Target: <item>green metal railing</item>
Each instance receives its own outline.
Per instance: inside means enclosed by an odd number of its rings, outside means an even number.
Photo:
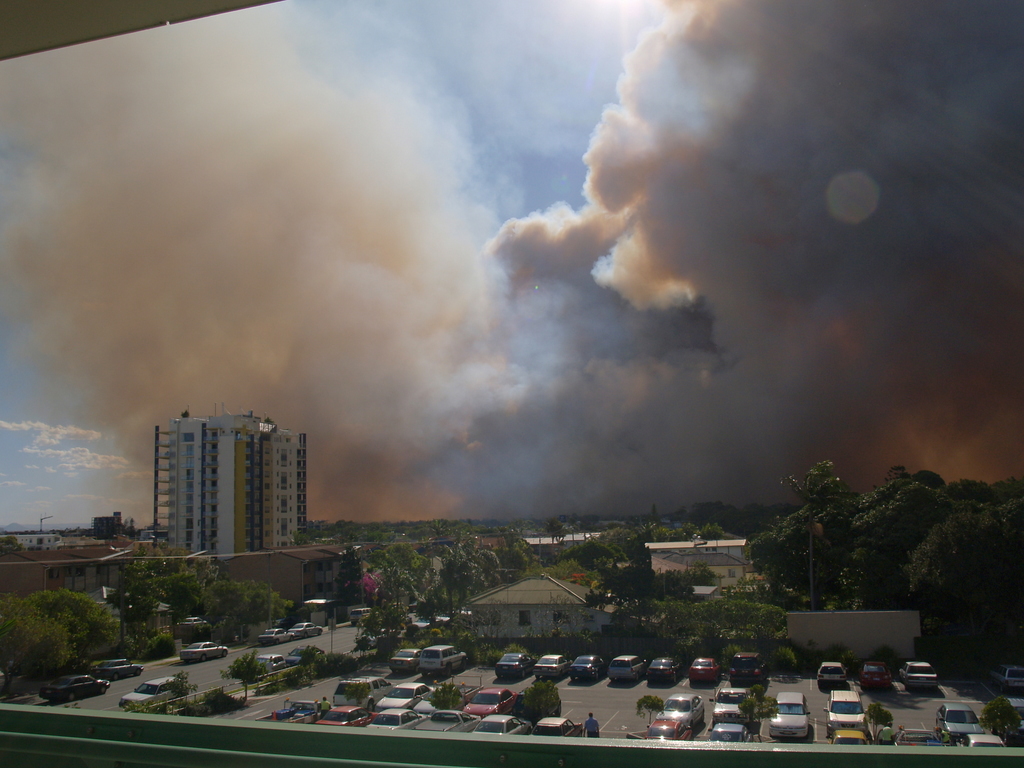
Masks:
[[[834,768],[934,768],[938,762],[959,767],[1002,759],[1020,765],[1024,751],[1017,749],[842,747],[815,745],[681,743],[677,745],[622,739],[557,739],[541,737],[483,737],[471,734],[442,734],[403,732],[375,733],[367,730],[215,719],[205,719],[0,704],[0,768],[128,768],[158,766],[170,768],[309,768],[350,766],[354,768],[426,768],[432,766],[464,766],[468,768],[663,768],[809,768],[816,765]]]

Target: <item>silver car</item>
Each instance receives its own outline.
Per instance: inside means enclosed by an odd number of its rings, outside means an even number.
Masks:
[[[701,696],[688,693],[680,693],[669,696],[664,703],[664,709],[653,719],[660,720],[672,720],[681,721],[693,727],[698,723],[705,721],[705,707]]]
[[[390,730],[403,729],[410,729],[414,727],[426,717],[410,709],[398,708],[384,709],[375,715],[373,720],[365,727]]]
[[[489,715],[481,720],[473,733],[500,735],[529,735],[532,731],[532,725],[527,721],[511,715]]]
[[[480,717],[456,710],[437,710],[428,717],[420,721],[413,726],[413,730],[422,731],[449,732],[466,732],[473,731],[480,722]]]
[[[419,683],[411,683],[394,687],[385,697],[380,699],[377,704],[378,708],[382,710],[397,708],[404,709],[412,709],[424,699],[430,696],[433,688],[425,684]]]

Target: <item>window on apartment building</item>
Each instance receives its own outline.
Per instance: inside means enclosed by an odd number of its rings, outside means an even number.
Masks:
[[[186,505],[185,508],[185,514],[187,517],[191,517],[194,513],[194,506],[190,505]]]
[[[182,447],[181,456],[195,456],[195,445],[187,445]]]
[[[736,576],[736,571],[734,568],[730,568],[729,570],[728,568],[728,578],[735,578]]]
[[[194,442],[195,438],[195,432],[186,432],[181,434],[181,438],[182,442],[190,443]]]
[[[559,611],[554,611],[552,614],[552,620],[553,624],[561,624],[565,620],[565,616],[563,612]]]
[[[194,469],[190,468],[185,470],[184,476],[186,480],[192,480],[194,477]]]
[[[530,610],[519,610],[519,626],[527,626],[531,625],[531,614]]]
[[[212,514],[216,514],[218,511],[218,505],[216,504],[211,504],[209,508]]]

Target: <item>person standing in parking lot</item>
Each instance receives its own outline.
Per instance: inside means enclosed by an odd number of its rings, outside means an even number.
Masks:
[[[585,731],[587,737],[595,738],[599,737],[599,724],[592,712],[588,713],[588,717],[584,724]]]
[[[878,734],[878,743],[884,745],[892,745],[894,742],[894,734],[891,725],[885,725]]]

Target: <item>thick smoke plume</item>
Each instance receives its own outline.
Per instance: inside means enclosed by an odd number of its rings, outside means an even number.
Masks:
[[[607,108],[586,153],[588,206],[576,212],[562,205],[506,224],[482,247],[490,221],[461,191],[469,161],[462,140],[400,85],[359,76],[330,87],[305,72],[281,35],[247,25],[244,37],[214,20],[170,37],[149,33],[6,63],[0,83],[0,124],[7,158],[3,255],[5,305],[25,323],[24,348],[46,372],[52,397],[80,409],[89,426],[114,430],[144,468],[152,429],[189,403],[195,416],[219,403],[267,411],[279,424],[310,433],[311,515],[328,518],[529,515],[587,512],[627,514],[703,500],[770,501],[783,497],[778,479],[828,457],[855,488],[878,483],[892,463],[989,481],[1020,472],[1024,362],[1013,346],[1024,330],[1022,244],[1024,10],[1012,3],[721,1],[673,4],[626,60],[618,104]]]

